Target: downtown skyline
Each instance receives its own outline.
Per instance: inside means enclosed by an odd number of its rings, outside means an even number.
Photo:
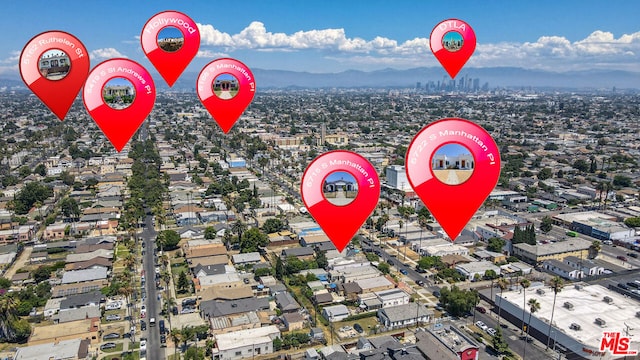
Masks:
[[[314,73],[334,73],[349,70],[373,71],[387,68],[400,69],[440,66],[430,50],[428,39],[432,28],[443,19],[458,18],[473,26],[477,39],[477,50],[466,64],[466,68],[511,67],[559,72],[579,70],[617,70],[640,72],[640,25],[632,17],[640,8],[639,4],[629,3],[623,12],[612,5],[594,1],[576,2],[509,3],[501,1],[479,4],[464,1],[451,4],[373,1],[366,4],[354,2],[345,5],[335,1],[299,3],[286,1],[274,3],[244,2],[242,6],[222,9],[214,4],[177,4],[167,1],[141,5],[117,1],[108,3],[99,2],[88,5],[70,1],[64,8],[41,11],[43,2],[25,4],[6,4],[5,20],[0,26],[7,33],[15,33],[0,44],[0,77],[18,77],[18,57],[24,46],[32,37],[44,31],[61,30],[77,36],[87,48],[91,56],[91,68],[102,61],[116,57],[127,57],[152,70],[153,66],[143,54],[138,38],[146,21],[159,12],[170,10],[183,12],[196,22],[201,36],[200,52],[185,71],[196,72],[209,62],[219,57],[231,57],[242,61],[252,68],[299,71]]]

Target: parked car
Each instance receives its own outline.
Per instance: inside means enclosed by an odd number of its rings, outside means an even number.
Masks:
[[[116,343],[112,342],[108,342],[100,346],[100,350],[105,350],[112,349],[116,347]]]
[[[419,286],[424,286],[424,281],[420,280],[419,280],[415,282],[417,283],[416,284]]]
[[[624,261],[627,261],[627,258],[624,256],[620,255],[616,257],[618,258],[617,259]]]
[[[111,332],[113,333],[109,333],[103,336],[103,340],[113,339],[117,339],[120,338],[120,334],[115,332]]]
[[[185,314],[194,313],[196,312],[196,309],[193,307],[187,306],[189,307],[183,307],[182,311],[181,309],[181,314]]]
[[[636,253],[627,253],[627,255],[633,258],[638,258],[638,254]]]
[[[404,275],[408,275],[408,271],[405,269],[401,269],[398,271]]]
[[[116,310],[121,308],[122,306],[121,302],[118,301],[116,302],[107,303],[105,306],[105,310]]]
[[[485,323],[481,321],[477,321],[475,324],[477,327],[484,331],[485,331],[489,328],[488,327]]]
[[[357,323],[356,322],[353,326],[354,329],[359,333],[363,333],[364,330],[363,329],[361,325]]]
[[[183,307],[192,305],[196,305],[196,299],[192,298],[182,299],[182,305]]]
[[[476,306],[475,310],[483,314],[485,314],[486,313],[486,309],[484,307],[480,306]]]
[[[141,339],[140,344],[140,352],[142,353],[146,352],[146,339]]]
[[[161,344],[166,344],[166,335],[162,334],[161,336],[160,334],[160,340]]]
[[[114,321],[121,320],[121,316],[117,314],[111,314],[109,315],[108,315],[104,318],[108,321]]]
[[[166,329],[165,327],[165,323],[164,320],[159,320],[159,324],[160,334],[164,334]]]
[[[144,320],[140,320],[140,327],[142,331],[145,331],[147,327],[147,325],[145,321]]]
[[[486,330],[486,331],[489,335],[494,336],[495,336],[497,332],[496,331],[494,328],[489,328],[487,329]]]

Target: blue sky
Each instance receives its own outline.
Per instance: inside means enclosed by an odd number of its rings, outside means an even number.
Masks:
[[[356,182],[354,176],[347,172],[341,171],[331,172],[325,179],[325,182],[331,182],[341,180],[341,179],[350,182]]]
[[[467,148],[460,144],[454,143],[449,143],[451,144],[446,144],[440,147],[436,150],[436,154],[446,155],[448,157],[454,157],[462,154],[466,154],[470,155],[470,151]]]
[[[0,27],[5,36],[0,44],[0,75],[17,75],[18,56],[25,44],[38,33],[50,30],[60,30],[72,33],[85,44],[92,56],[91,67],[108,58],[124,56],[139,62],[147,68],[153,68],[142,52],[138,37],[146,21],[158,12],[169,10],[181,11],[199,23],[202,39],[199,55],[186,71],[197,72],[207,63],[218,57],[233,57],[253,68],[319,72],[338,72],[351,69],[367,71],[388,68],[404,69],[422,66],[440,66],[429,50],[428,39],[434,25],[447,18],[459,18],[473,27],[479,43],[467,67],[512,66],[559,71],[590,69],[614,69],[640,72],[640,2],[634,1],[444,1],[381,1],[377,0],[343,1],[194,1],[189,2],[167,1],[141,2],[112,0],[108,1],[66,1],[55,7],[50,1],[9,2],[3,4]]]

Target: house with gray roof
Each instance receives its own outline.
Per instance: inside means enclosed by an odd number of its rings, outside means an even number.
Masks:
[[[96,290],[91,292],[69,296],[65,299],[60,302],[60,309],[65,309],[78,308],[88,306],[99,306],[101,302],[105,301],[105,296],[98,290]]]
[[[107,277],[108,269],[105,267],[94,267],[96,268],[85,269],[83,270],[65,271],[62,277],[61,284],[65,284],[85,282],[106,279]]]
[[[283,292],[275,295],[275,300],[278,307],[283,313],[288,313],[297,312],[301,307],[293,297],[287,292]]]
[[[244,313],[252,311],[267,310],[269,309],[269,300],[266,298],[246,298],[242,299],[220,302],[213,300],[200,302],[200,311],[204,319],[205,318],[210,318]]]
[[[420,323],[428,323],[433,315],[433,311],[426,308],[424,305],[413,302],[407,304],[391,307],[379,309],[377,313],[377,316],[381,324],[389,330],[415,325],[417,320]]]
[[[52,316],[54,323],[63,323],[80,320],[92,318],[99,318],[101,315],[101,311],[99,306],[86,306],[86,307],[66,309],[60,309],[56,315]]]
[[[262,258],[259,252],[251,252],[249,253],[243,253],[232,255],[232,261],[234,265],[254,264],[257,263],[261,262]]]

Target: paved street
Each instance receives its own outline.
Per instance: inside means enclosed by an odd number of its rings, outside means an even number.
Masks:
[[[149,326],[149,319],[155,317],[157,323],[160,319],[159,314],[161,309],[157,298],[155,284],[155,267],[154,250],[156,246],[155,241],[157,234],[152,223],[152,215],[147,215],[145,219],[145,226],[144,231],[140,234],[140,238],[145,244],[144,248],[145,254],[143,258],[143,266],[146,276],[146,284],[145,282],[147,297],[146,299],[147,315],[145,320]],[[158,326],[154,327],[148,326],[146,331],[141,333],[147,338],[147,359],[164,359],[164,349],[161,347]]]

